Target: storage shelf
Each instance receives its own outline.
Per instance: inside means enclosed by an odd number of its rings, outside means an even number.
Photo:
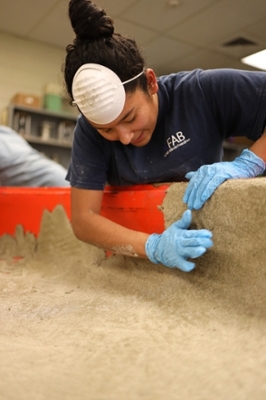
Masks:
[[[56,139],[52,140],[54,139],[44,140],[44,139],[32,136],[32,135],[27,134],[22,136],[30,143],[33,143],[40,144],[48,146],[55,146],[60,147],[71,148],[72,147],[71,143],[67,143],[60,141],[59,141]]]
[[[44,109],[30,107],[18,104],[13,104],[8,107],[8,125],[23,137],[32,147],[41,152],[51,159],[55,159],[66,168],[68,167],[70,160],[74,129],[76,124],[77,116],[63,111],[55,111]]]
[[[77,116],[73,114],[73,115],[69,113],[69,112],[48,110],[43,108],[33,108],[31,107],[18,104],[14,104],[10,106],[9,105],[9,109],[13,109],[11,108],[17,109],[21,111],[27,112],[31,114],[38,114],[42,116],[45,116],[58,118],[63,119],[76,120]]]

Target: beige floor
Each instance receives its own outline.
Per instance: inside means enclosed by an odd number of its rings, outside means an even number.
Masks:
[[[0,400],[7,400],[182,400],[266,400],[266,218],[265,214],[266,186],[265,179],[231,182],[222,185],[200,212],[194,212],[194,226],[212,229],[215,246],[198,261],[196,270],[189,274],[154,265],[146,261],[117,256],[106,259],[103,251],[76,241],[63,210],[59,207],[51,214],[45,212],[40,236],[37,240],[29,234],[25,235],[18,226],[16,239],[4,235],[0,240]],[[181,199],[185,184],[173,184],[164,203],[165,224],[171,223],[181,215],[184,208]]]

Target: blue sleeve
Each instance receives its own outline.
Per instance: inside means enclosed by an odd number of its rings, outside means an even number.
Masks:
[[[47,186],[58,187],[65,186],[69,187],[69,183],[65,179],[67,171],[63,166],[46,157],[29,145],[27,141],[12,129],[4,126],[0,126],[0,186],[9,186],[42,187]]]
[[[72,150],[71,160],[66,179],[70,182],[71,186],[82,189],[103,190],[106,183],[108,166],[107,159],[104,151],[105,147],[104,140],[96,130],[92,128],[90,124],[86,121],[84,117],[80,116],[78,119],[74,134],[74,138]]]
[[[201,71],[199,74],[199,83],[206,98],[206,100],[224,138],[231,136],[245,136],[250,139],[255,141],[260,137],[265,126],[266,114],[266,72],[261,72],[227,69]]]

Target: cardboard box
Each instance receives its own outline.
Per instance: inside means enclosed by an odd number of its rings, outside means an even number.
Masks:
[[[20,105],[25,106],[36,108],[41,108],[41,98],[37,96],[28,94],[18,93],[12,98],[11,103]]]

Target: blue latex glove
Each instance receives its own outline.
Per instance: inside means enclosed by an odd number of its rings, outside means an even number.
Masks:
[[[183,197],[184,203],[187,203],[189,209],[200,209],[203,205],[211,196],[218,186],[226,180],[232,178],[249,178],[257,176],[263,173],[266,167],[265,162],[251,151],[245,148],[241,154],[241,155],[231,162],[220,162],[209,165],[204,165],[195,172],[189,172],[185,177],[190,180]]]
[[[170,268],[178,268],[183,271],[188,272],[194,269],[195,263],[186,260],[189,258],[197,258],[206,252],[207,248],[211,247],[213,243],[211,239],[212,233],[206,229],[198,230],[188,230],[192,219],[192,214],[190,210],[186,210],[181,219],[173,224],[161,234],[153,234],[149,236],[145,246],[146,253],[150,261],[154,263],[161,263]]]

